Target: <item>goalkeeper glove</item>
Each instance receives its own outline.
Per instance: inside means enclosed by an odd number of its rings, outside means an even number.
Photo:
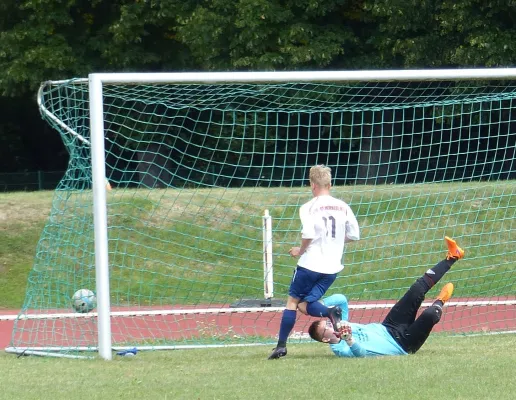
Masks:
[[[351,325],[347,322],[346,321],[342,321],[339,330],[339,334],[340,338],[345,340],[348,343],[353,341]]]

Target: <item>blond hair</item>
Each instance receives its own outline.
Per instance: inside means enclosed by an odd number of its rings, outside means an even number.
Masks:
[[[310,183],[325,188],[330,188],[331,184],[331,169],[324,165],[316,165],[310,168],[309,177]]]

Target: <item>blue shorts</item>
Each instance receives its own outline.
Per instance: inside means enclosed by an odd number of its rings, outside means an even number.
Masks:
[[[292,297],[309,303],[317,301],[323,296],[335,280],[338,274],[326,274],[315,272],[299,266],[297,266],[294,272],[292,280],[290,284],[289,295]]]

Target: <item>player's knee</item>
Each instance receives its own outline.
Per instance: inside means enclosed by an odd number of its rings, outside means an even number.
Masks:
[[[431,276],[426,273],[423,276],[417,279],[418,284],[422,286],[423,288],[423,290],[427,291],[431,289],[435,284]]]
[[[297,310],[300,300],[295,298],[291,296],[289,296],[287,300],[286,307],[284,308],[291,310]]]
[[[328,315],[328,309],[322,302],[318,301],[313,301],[315,302],[308,302],[307,305],[306,310],[308,315],[316,317],[327,317]]]
[[[437,324],[440,320],[442,315],[442,311],[441,307],[435,306],[431,306],[427,308],[427,309],[423,311],[422,316],[429,319],[435,324]]]
[[[308,315],[307,308],[308,303],[304,301],[302,302],[300,302],[297,306],[297,310],[300,312],[305,315]]]

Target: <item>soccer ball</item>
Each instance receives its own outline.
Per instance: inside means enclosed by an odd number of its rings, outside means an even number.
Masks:
[[[96,298],[95,293],[88,289],[80,289],[75,292],[72,298],[72,305],[76,312],[82,313],[86,313],[92,311],[96,306]]]

